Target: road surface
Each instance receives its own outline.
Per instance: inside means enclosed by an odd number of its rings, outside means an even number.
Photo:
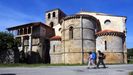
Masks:
[[[7,68],[3,67],[5,68],[0,67],[0,75],[128,75],[129,72],[133,71],[133,64],[125,64],[121,65],[107,65],[108,68],[104,69],[105,68],[95,69],[87,69],[86,66],[49,66],[33,67],[5,67]]]

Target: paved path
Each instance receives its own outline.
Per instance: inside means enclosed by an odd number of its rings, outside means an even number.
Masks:
[[[50,66],[34,67],[35,68],[27,67],[16,67],[4,68],[0,68],[0,75],[128,75],[129,72],[133,71],[133,63],[132,65],[130,64],[126,65],[106,65],[109,67],[105,69],[101,68],[102,69],[87,69],[86,66]]]

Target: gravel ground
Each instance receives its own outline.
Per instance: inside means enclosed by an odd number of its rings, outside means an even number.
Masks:
[[[87,69],[87,67],[85,66],[50,66],[34,67],[6,67],[2,68],[1,66],[0,71],[0,75],[128,75],[129,72],[133,71],[133,64],[125,64],[121,65],[107,65],[108,68],[92,69]]]

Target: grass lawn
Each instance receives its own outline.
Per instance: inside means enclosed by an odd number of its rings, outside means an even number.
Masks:
[[[129,75],[133,75],[133,72],[129,72]]]
[[[133,64],[133,59],[130,59],[128,63],[131,64]]]

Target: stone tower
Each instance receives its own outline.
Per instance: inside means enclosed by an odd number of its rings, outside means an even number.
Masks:
[[[50,10],[46,12],[46,24],[53,28],[55,32],[55,36],[51,37],[50,40],[50,51],[51,63],[55,64],[60,63],[62,63],[62,50],[61,46],[62,48],[61,41],[61,31],[62,29],[60,24],[60,20],[64,17],[66,16],[64,12],[63,12],[59,9],[53,9],[55,10]]]
[[[55,36],[61,36],[61,29],[60,20],[67,15],[62,11],[59,9],[54,9],[52,10],[46,11],[45,18],[46,16],[45,20],[46,18],[46,24],[51,27],[54,28],[55,34]]]
[[[50,27],[54,27],[54,26],[58,25],[61,19],[67,15],[59,9],[54,9],[52,10],[46,11],[45,17],[46,21],[46,24],[50,26]]]

